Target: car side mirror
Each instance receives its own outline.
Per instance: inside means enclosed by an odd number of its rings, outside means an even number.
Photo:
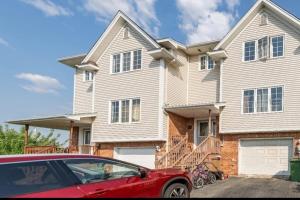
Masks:
[[[142,179],[147,177],[147,171],[144,169],[139,169],[140,176]]]

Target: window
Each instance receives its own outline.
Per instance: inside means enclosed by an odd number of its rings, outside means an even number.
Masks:
[[[261,18],[261,23],[262,27],[263,25],[267,25],[268,23],[268,15],[266,13],[262,13]]]
[[[258,58],[261,59],[266,58],[268,57],[269,41],[268,43],[269,39],[268,37],[264,37],[264,38],[258,40]]]
[[[244,113],[254,113],[254,90],[247,90],[245,91],[244,92],[244,102],[243,107]]]
[[[268,93],[268,89],[258,89],[257,92],[257,112],[268,112],[269,99],[268,96],[269,96]]]
[[[123,72],[130,71],[131,61],[131,52],[127,52],[129,53],[124,53],[123,56]]]
[[[122,123],[128,123],[129,121],[129,111],[130,113],[129,109],[130,105],[130,101],[128,100],[123,100],[122,103]]]
[[[256,59],[256,55],[255,57],[256,51],[256,42],[254,41],[250,41],[252,42],[246,42],[244,45],[244,61],[252,61]]]
[[[138,51],[134,51],[133,66],[133,68],[134,70],[141,69],[141,60],[142,62],[141,57],[141,55],[142,51],[140,50],[136,50]]]
[[[284,37],[282,36],[275,36],[277,37],[272,37],[271,42],[272,40],[272,56],[273,58],[280,57],[284,56]]]
[[[201,56],[200,59],[200,70],[204,70],[206,69],[210,70],[214,68],[215,64],[215,62],[211,57],[207,56]]]
[[[111,110],[112,108],[111,115],[111,123],[126,123],[139,122],[140,120],[140,114],[141,109],[140,106],[140,102],[141,102],[139,98],[135,98],[137,99],[129,99],[114,101],[111,102]],[[120,117],[119,115],[120,113]]]
[[[247,114],[248,113],[264,113],[275,112],[279,112],[283,111],[283,87],[272,87],[270,88],[262,88],[249,90],[245,90],[243,96],[243,113]]]
[[[278,112],[283,111],[283,88],[281,87],[275,87],[277,88],[273,88],[271,89],[271,93],[272,111],[274,112]]]
[[[85,71],[84,74],[84,81],[93,81],[94,77],[94,73],[90,71]]]
[[[31,163],[26,163],[10,164],[0,165],[0,197],[11,197],[17,195],[48,191],[71,186],[72,182],[71,184],[68,180],[63,180],[48,162],[29,162]]]
[[[132,122],[139,122],[140,120],[140,99],[133,99],[132,102]]]
[[[201,64],[200,68],[201,70],[205,70],[206,69],[207,61],[207,57],[206,56],[202,56],[200,59],[200,66]]]
[[[119,101],[113,101],[115,102],[111,102],[111,123],[118,123],[119,121]]]
[[[83,133],[83,144],[86,145],[90,145],[91,143],[91,131],[89,130],[84,130]]]
[[[121,62],[120,64],[121,58],[119,53],[118,55],[114,55],[113,58],[113,63],[112,72],[115,73],[119,73],[120,71]]]
[[[64,163],[69,167],[82,183],[83,184],[95,183],[105,181],[131,177],[138,176],[140,175],[138,167],[134,166],[135,165],[126,164],[122,162],[118,162],[109,160],[95,159],[77,159],[75,160],[65,160]]]
[[[208,57],[208,69],[210,70],[214,68],[215,63],[211,57]]]

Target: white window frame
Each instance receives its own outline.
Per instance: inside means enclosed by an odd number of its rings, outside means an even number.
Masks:
[[[142,108],[142,102],[141,98],[137,97],[133,98],[117,100],[113,100],[109,102],[109,124],[136,124],[141,122]],[[135,100],[138,99],[140,100],[140,114],[139,121],[135,122],[132,121],[132,108],[133,100]],[[127,122],[122,122],[122,102],[128,100],[129,102],[129,121]],[[119,117],[118,122],[112,122],[112,103],[114,102],[119,102]]]
[[[91,135],[92,137],[91,133],[91,129],[83,129],[83,145],[91,145]],[[90,143],[86,143],[86,142],[85,138],[86,140],[85,136],[86,132],[89,132],[90,136]]]
[[[213,68],[209,69],[209,58],[210,58],[212,59],[210,56],[206,55],[200,55],[199,58],[199,64],[198,68],[200,68],[197,70],[201,71],[210,70],[208,71],[215,69],[216,64],[217,63],[213,60]],[[201,60],[204,56],[206,60],[205,61],[205,67],[206,68],[202,69],[202,64]]]
[[[110,68],[110,74],[114,75],[117,74],[129,73],[130,72],[138,71],[142,70],[143,66],[143,49],[137,49],[129,51],[125,51],[118,53],[113,54],[111,55]],[[134,52],[140,50],[141,52],[141,67],[138,69],[134,69],[133,66]],[[123,57],[124,57],[123,55],[127,53],[130,53],[131,57],[130,58],[130,70],[126,71],[123,70],[123,64],[124,66]],[[113,57],[116,55],[120,55],[120,72],[113,72]]]
[[[91,82],[95,79],[94,78],[95,73],[92,71],[84,70],[83,73],[83,82]],[[89,78],[87,81],[86,77],[86,73],[89,73],[88,77],[89,75]]]
[[[285,35],[277,35],[275,36],[270,36],[270,58],[274,59],[281,58],[285,57]],[[283,55],[281,56],[274,57],[273,54],[273,44],[272,39],[277,37],[282,37],[283,39]]]
[[[263,87],[253,88],[243,89],[241,93],[242,94],[241,101],[241,114],[244,115],[262,114],[282,113],[284,112],[285,103],[284,99],[284,95],[285,89],[284,85],[276,85],[278,86]],[[257,91],[260,89],[268,89],[268,111],[266,112],[258,112],[257,109]],[[271,89],[274,88],[278,88],[281,87],[282,89],[282,111],[272,111],[272,102]],[[248,91],[246,90],[254,90],[254,112],[250,113],[245,113],[244,110],[244,91]]]
[[[257,60],[258,56],[258,40],[247,40],[249,41],[245,41],[243,44],[243,50],[242,48],[243,54],[242,54],[243,56],[242,61],[247,63],[248,62],[253,62]],[[249,42],[254,42],[255,44],[255,56],[254,60],[250,60],[246,61],[245,58],[245,53],[246,43],[251,43]]]

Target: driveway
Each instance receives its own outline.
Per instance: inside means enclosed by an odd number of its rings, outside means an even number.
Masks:
[[[198,190],[194,190],[191,195],[191,197],[196,198],[213,198],[217,197],[222,198],[265,198],[270,197],[277,198],[275,197],[288,198],[300,198],[300,183],[297,183],[279,179],[271,178],[273,179],[261,178],[231,178],[224,181],[220,181],[215,184],[206,186],[203,188]]]

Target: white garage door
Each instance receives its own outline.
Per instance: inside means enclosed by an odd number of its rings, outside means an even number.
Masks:
[[[156,168],[155,167],[155,148],[115,148],[115,153],[114,158],[117,159],[135,164],[146,167],[152,169]]]
[[[291,139],[283,139],[273,140],[240,140],[239,159],[239,174],[242,175],[286,175],[290,175],[290,170],[289,161],[292,156],[292,148],[293,144]]]

